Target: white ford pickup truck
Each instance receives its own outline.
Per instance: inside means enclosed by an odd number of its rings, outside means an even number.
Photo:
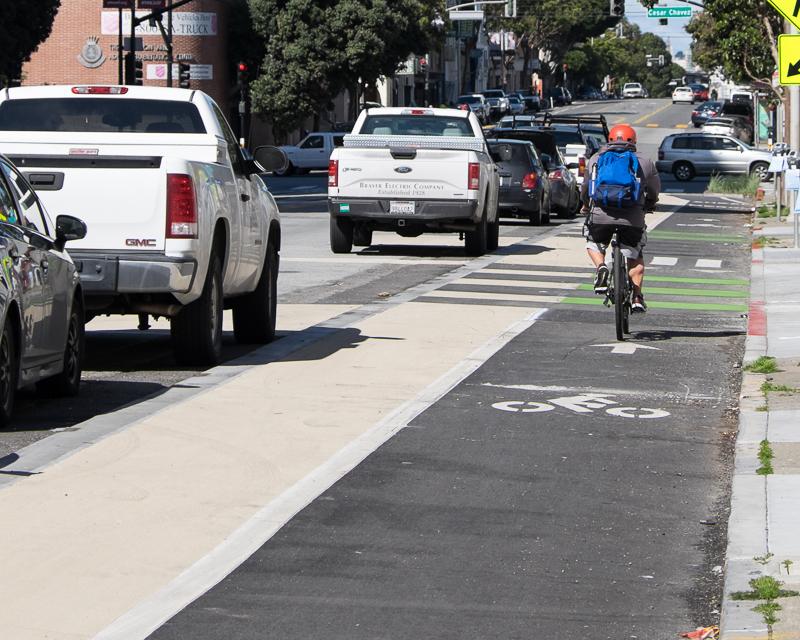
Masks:
[[[330,243],[333,253],[349,253],[353,246],[370,246],[374,230],[393,231],[403,236],[415,237],[425,232],[458,232],[464,234],[466,251],[471,255],[479,255],[497,248],[499,225],[497,214],[499,175],[477,118],[472,112],[453,109],[413,108],[375,108],[362,111],[350,135],[345,136],[343,147],[335,148],[329,162],[328,196],[330,219]]]
[[[242,152],[220,109],[207,94],[192,90],[128,86],[36,86],[0,90],[0,149],[24,172],[52,214],[78,213],[90,229],[84,239],[70,244],[70,253],[80,274],[88,318],[102,314],[139,314],[145,324],[148,315],[170,317],[174,353],[179,363],[215,365],[221,354],[223,308],[233,308],[235,335],[240,342],[264,343],[274,338],[277,278],[281,233],[278,207],[258,174],[264,169]]]

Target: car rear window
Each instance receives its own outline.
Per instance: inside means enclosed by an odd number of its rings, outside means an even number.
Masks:
[[[568,144],[584,144],[583,138],[578,131],[562,130],[557,129],[552,131],[556,141],[556,145],[560,147],[564,147]]]
[[[748,116],[752,115],[752,107],[749,103],[737,102],[738,103],[728,102],[723,105],[722,110],[723,114],[728,115],[737,115]]]
[[[377,115],[375,116],[368,116],[359,133],[369,135],[423,136],[441,136],[476,137],[469,122],[466,118],[455,118],[444,116],[418,115],[397,115],[383,116]]]
[[[77,97],[70,98],[13,99],[0,103],[0,131],[88,132],[157,133],[198,134],[207,133],[195,104],[186,102],[121,98]]]
[[[531,162],[527,146],[523,144],[501,143],[489,143],[490,150],[498,155],[501,163],[506,163],[530,166]]]
[[[484,91],[483,94],[485,97],[498,98],[504,97],[504,95],[502,91],[498,90],[490,90],[488,91]]]
[[[479,103],[480,99],[474,96],[460,96],[456,102],[466,104],[472,104]]]

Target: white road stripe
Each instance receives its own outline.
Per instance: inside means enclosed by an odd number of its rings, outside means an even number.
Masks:
[[[698,259],[696,262],[696,268],[706,268],[717,269],[721,268],[722,264],[722,260],[708,259]]]
[[[650,265],[659,266],[675,266],[678,261],[677,257],[656,256],[651,259]]]
[[[481,286],[513,287],[526,288],[555,289],[577,289],[580,283],[575,282],[569,283],[565,283],[554,281],[518,280],[508,280],[484,278],[464,278],[448,283],[450,285],[456,284],[460,285]]]
[[[555,304],[561,301],[564,296],[554,295],[536,295],[505,293],[500,292],[496,293],[484,292],[456,291],[449,291],[438,290],[425,294],[425,298],[463,299],[490,300],[498,301],[500,303],[504,301],[513,302],[525,302],[546,303]]]

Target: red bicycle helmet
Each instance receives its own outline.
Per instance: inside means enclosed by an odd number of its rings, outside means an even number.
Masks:
[[[609,144],[618,144],[620,143],[637,144],[637,135],[634,129],[630,126],[626,124],[620,124],[613,126],[609,132]]]

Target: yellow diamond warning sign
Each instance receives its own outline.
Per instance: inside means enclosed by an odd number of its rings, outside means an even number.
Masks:
[[[780,83],[783,85],[800,85],[800,35],[779,35],[778,40],[778,44],[780,71]]]
[[[788,20],[800,29],[800,0],[767,0],[784,18]]]

